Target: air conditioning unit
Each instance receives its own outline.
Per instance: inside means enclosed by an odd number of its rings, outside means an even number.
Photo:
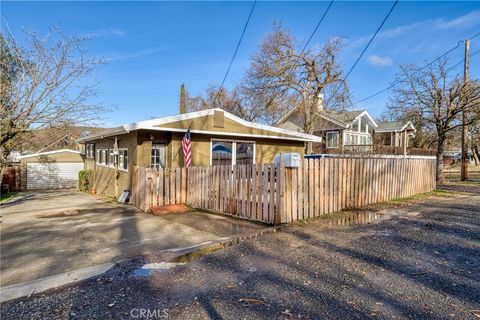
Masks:
[[[301,158],[300,154],[296,153],[280,153],[274,156],[274,163],[279,164],[277,163],[282,163],[287,167],[300,167],[301,159]]]

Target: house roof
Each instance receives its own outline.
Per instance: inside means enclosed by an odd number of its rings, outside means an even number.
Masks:
[[[374,119],[370,115],[367,110],[360,110],[342,111],[342,112],[330,110],[323,110],[318,113],[321,117],[338,125],[342,127],[347,128],[356,120],[361,117],[366,116],[370,122],[371,125],[375,128],[378,126]],[[276,124],[280,124],[284,122],[292,115],[296,108],[293,108],[282,117]]]
[[[307,134],[285,129],[270,126],[247,121],[221,109],[215,108],[200,111],[136,122],[128,124],[118,127],[105,130],[78,140],[80,142],[95,140],[100,138],[122,134],[137,130],[148,130],[178,132],[186,132],[188,128],[182,125],[187,121],[208,116],[213,116],[215,112],[223,112],[225,118],[251,129],[249,133],[241,133],[224,130],[216,130],[214,131],[201,129],[195,126],[190,129],[191,133],[233,136],[242,137],[252,137],[276,139],[292,140],[312,142],[320,142],[321,138],[317,136]]]
[[[67,149],[58,149],[60,150],[56,150],[45,152],[30,154],[17,157],[20,159],[24,159],[33,157],[42,156],[60,153],[66,152],[69,153],[80,154],[80,152],[75,150]]]
[[[347,124],[352,122],[355,120],[361,115],[367,111],[365,110],[354,110],[350,111],[339,112],[335,111],[322,111],[331,117]]]
[[[393,121],[389,122],[382,122],[378,124],[378,128],[375,130],[378,132],[389,132],[402,131],[406,129],[410,129],[414,131],[416,131],[416,130],[411,121],[404,122],[402,121]]]

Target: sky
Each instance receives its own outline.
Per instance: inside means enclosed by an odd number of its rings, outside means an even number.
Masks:
[[[23,30],[32,30],[45,35],[52,26],[60,27],[65,34],[93,37],[87,46],[90,55],[107,60],[106,64],[98,68],[95,75],[100,82],[98,101],[116,108],[104,117],[104,126],[113,126],[178,113],[180,84],[184,82],[190,94],[202,94],[209,85],[221,83],[233,54],[253,3],[248,1],[240,2],[93,2],[23,2],[1,1],[2,31],[7,25],[14,35],[19,36]],[[389,86],[402,64],[412,63],[422,65],[429,62],[454,47],[461,41],[480,32],[480,1],[459,2],[435,1],[422,2],[400,1],[348,79],[354,101],[360,100]],[[274,23],[279,22],[301,42],[307,40],[329,3],[325,1],[296,2],[274,1],[257,1],[249,24],[225,85],[229,89],[239,83],[248,68],[251,55],[257,52],[262,39],[272,31]],[[349,70],[393,4],[391,1],[335,1],[310,43],[311,48],[322,46],[330,38],[341,37],[345,43],[339,60],[345,71]],[[354,106],[355,109],[365,109],[375,116],[380,116],[389,98],[389,91],[375,97]],[[480,78],[480,53],[470,59],[470,78]],[[448,56],[454,64],[463,60],[464,48],[462,43]],[[471,54],[480,49],[480,35],[471,40]],[[458,67],[459,74],[464,74],[461,62]]]

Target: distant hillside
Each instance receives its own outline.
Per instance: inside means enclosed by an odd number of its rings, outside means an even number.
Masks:
[[[104,129],[105,128],[77,126],[79,127],[56,128],[52,128],[36,130],[31,131],[30,136],[22,143],[21,148],[22,154],[49,151],[59,149],[70,149],[79,150],[78,145],[75,141],[81,137]]]

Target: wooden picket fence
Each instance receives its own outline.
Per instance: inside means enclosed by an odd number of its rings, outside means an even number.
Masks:
[[[436,186],[435,177],[435,159],[430,157],[393,157],[345,158],[334,158],[312,159],[305,160],[300,168],[287,168],[279,164],[261,164],[230,166],[215,166],[183,168],[168,170],[158,170],[135,167],[133,173],[133,183],[131,203],[147,212],[151,206],[185,203],[193,207],[220,212],[242,218],[259,221],[270,224],[277,224],[312,218],[346,209],[360,208],[367,205],[405,197],[434,190]]]

